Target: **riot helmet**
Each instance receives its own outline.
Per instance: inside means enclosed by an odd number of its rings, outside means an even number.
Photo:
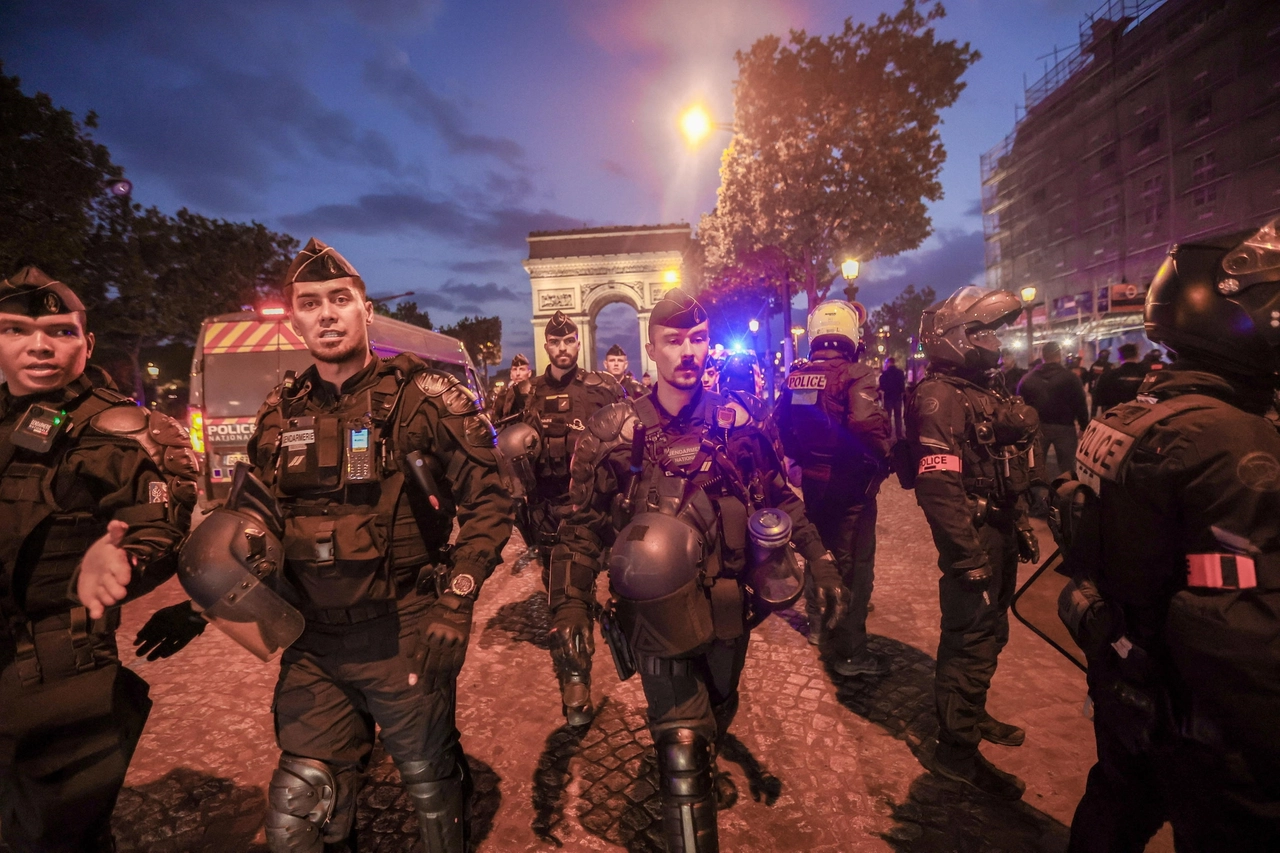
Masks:
[[[855,353],[861,338],[860,318],[858,313],[849,302],[841,300],[827,300],[819,304],[808,317],[807,330],[811,351],[826,348],[842,349]]]
[[[212,510],[189,536],[180,553],[178,571],[180,583],[204,618],[265,662],[277,656],[298,638],[304,629],[304,617],[273,588],[285,559],[280,537],[279,512],[269,490],[249,472],[248,465],[237,464],[232,489],[224,506]]]
[[[959,289],[949,297],[925,310],[921,321],[920,338],[924,351],[931,361],[940,362],[975,371],[989,370],[998,366],[1000,357],[1000,341],[995,333],[996,329],[1015,320],[1023,306],[1013,292],[970,285]]]
[[[536,478],[533,466],[538,456],[540,441],[540,437],[536,429],[521,420],[502,427],[498,434],[497,445],[500,475],[506,487],[513,497],[526,498],[531,494],[536,483]]]
[[[662,598],[678,591],[698,578],[702,568],[704,552],[704,539],[692,525],[672,515],[651,511],[637,514],[618,534],[610,556],[609,573],[611,587],[618,596],[634,601],[649,601]]]
[[[1182,355],[1199,359],[1237,375],[1280,378],[1280,236],[1277,232],[1280,219],[1275,219],[1258,229],[1197,243],[1174,245],[1148,288],[1144,319],[1147,337]]]
[[[756,383],[756,364],[755,357],[748,353],[733,353],[726,360],[721,370],[721,379],[720,384],[723,391],[737,390],[755,394],[757,390]]]

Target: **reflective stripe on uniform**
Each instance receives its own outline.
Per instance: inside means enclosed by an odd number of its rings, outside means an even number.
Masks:
[[[959,456],[947,454],[936,454],[923,457],[919,464],[917,475],[937,471],[951,471],[958,472],[962,470],[961,460]]]
[[[1257,585],[1255,564],[1252,558],[1242,555],[1219,553],[1191,554],[1187,556],[1188,576],[1188,586],[1195,587],[1221,589],[1242,589],[1253,588]]]

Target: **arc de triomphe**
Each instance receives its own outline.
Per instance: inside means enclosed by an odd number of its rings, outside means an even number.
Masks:
[[[544,325],[557,310],[564,311],[579,326],[582,343],[581,366],[597,370],[595,330],[597,314],[605,305],[624,301],[636,310],[642,345],[647,339],[647,325],[651,310],[666,289],[683,280],[683,262],[691,243],[691,227],[684,223],[646,226],[619,226],[563,231],[529,233],[529,257],[523,264],[531,279],[536,368],[540,374],[549,363],[542,345]],[[654,369],[644,351],[629,354],[633,374],[637,377]]]

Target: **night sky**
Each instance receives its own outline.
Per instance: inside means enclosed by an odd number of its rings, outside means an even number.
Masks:
[[[360,270],[374,295],[411,291],[439,325],[469,314],[498,314],[504,319],[504,360],[533,347],[525,237],[530,230],[696,221],[715,204],[721,136],[692,153],[676,133],[676,116],[687,102],[702,98],[722,121],[731,121],[734,52],[766,34],[797,28],[823,35],[837,31],[846,16],[869,21],[900,3],[818,0],[504,0],[203,0],[196,2],[10,0],[0,5],[0,58],[29,94],[40,90],[79,116],[94,109],[101,125],[95,133],[134,183],[134,200],[172,212],[184,206],[209,216],[262,222],[304,240],[312,234],[334,245]],[[1043,73],[1042,54],[1076,43],[1079,20],[1101,0],[949,0],[940,35],[970,41],[982,54],[957,105],[944,114],[945,198],[931,207],[936,233],[916,252],[863,265],[861,300],[873,308],[911,282],[944,292],[982,276],[979,155],[1011,132],[1024,81]],[[615,339],[631,352],[638,346],[631,309],[613,305],[600,316],[601,353]]]

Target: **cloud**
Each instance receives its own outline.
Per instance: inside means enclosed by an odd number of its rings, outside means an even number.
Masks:
[[[939,231],[923,248],[891,258],[873,261],[865,265],[859,281],[859,301],[871,309],[893,299],[909,285],[915,285],[917,290],[931,286],[940,298],[981,277],[985,269],[983,236],[981,231]]]
[[[363,72],[364,83],[374,92],[387,98],[417,123],[434,129],[452,152],[492,156],[513,165],[523,158],[524,150],[515,140],[465,132],[462,112],[457,105],[434,92],[421,77],[414,72],[403,53],[385,54],[365,62]]]
[[[616,161],[609,159],[602,159],[599,165],[604,172],[613,176],[621,178],[628,178],[629,175],[625,167]]]
[[[977,216],[979,217],[983,215],[981,199],[974,199],[968,208],[965,209],[964,214],[966,216]]]
[[[457,262],[449,265],[449,269],[456,272],[480,274],[487,274],[513,271],[513,265],[510,261],[492,260],[484,261],[469,261]]]
[[[355,203],[323,205],[306,212],[280,217],[286,229],[302,233],[333,232],[368,235],[382,234],[391,231],[409,232],[418,231],[461,240],[474,245],[523,249],[529,231],[554,230],[582,227],[582,222],[544,209],[536,211],[515,207],[500,207],[484,210],[462,205],[455,200],[441,197],[430,198],[413,192],[362,195]]]

